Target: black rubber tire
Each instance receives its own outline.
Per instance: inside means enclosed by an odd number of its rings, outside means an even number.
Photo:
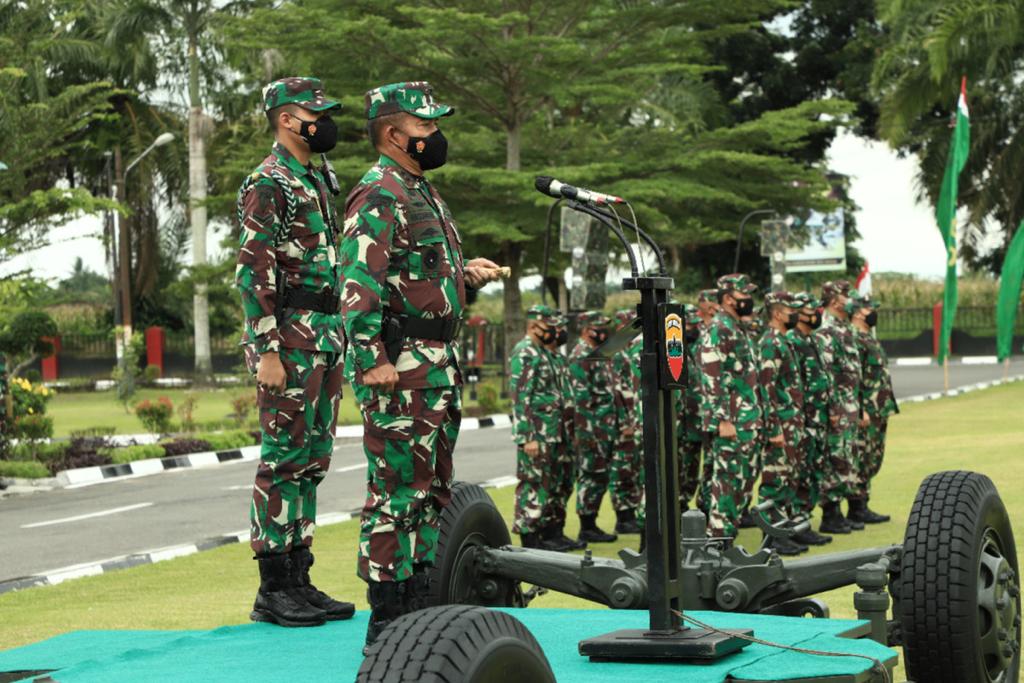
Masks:
[[[555,683],[555,678],[543,650],[528,629],[516,618],[504,612],[493,611],[483,607],[466,605],[446,605],[422,610],[399,617],[384,630],[370,648],[357,675],[357,683],[389,683],[406,681],[423,683]]]
[[[519,583],[493,578],[488,595],[481,595],[468,587],[466,554],[476,547],[500,547],[512,543],[506,523],[487,492],[479,486],[458,481],[453,487],[451,501],[442,512],[434,567],[427,571],[428,588],[425,604],[431,606],[454,604],[471,604],[498,607],[518,606],[522,604]]]
[[[1018,560],[1009,517],[992,481],[982,474],[960,471],[948,471],[931,475],[922,482],[910,513],[905,536],[894,611],[902,629],[907,678],[920,683],[1018,683],[1020,663],[1020,604]],[[998,640],[997,624],[1004,624],[1006,640]],[[1000,650],[1007,645],[1014,654],[993,654],[993,646]]]

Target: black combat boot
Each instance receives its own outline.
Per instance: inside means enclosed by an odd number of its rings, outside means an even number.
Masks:
[[[520,533],[521,545],[524,548],[541,549],[541,541],[540,536],[536,533]]]
[[[578,537],[580,541],[585,541],[589,543],[610,543],[617,540],[616,534],[609,534],[605,532],[596,525],[596,515],[580,515],[580,532]]]
[[[868,498],[861,499],[848,499],[849,509],[847,519],[852,522],[859,522],[863,524],[877,524],[890,521],[890,516],[876,513],[868,508]]]
[[[324,611],[326,615],[326,620],[333,621],[349,619],[354,615],[355,607],[352,603],[337,601],[316,588],[310,581],[309,570],[314,563],[314,556],[306,545],[293,550],[291,554],[292,562],[292,585],[296,592],[311,605]]]
[[[292,584],[293,561],[290,555],[282,553],[255,557],[259,561],[260,585],[250,619],[259,622],[268,622],[290,627],[320,626],[325,622],[326,614],[323,610],[308,603]]]
[[[564,523],[563,523],[553,525],[554,531],[560,541],[568,546],[567,550],[584,550],[587,546],[586,541],[576,539],[572,539],[565,535],[564,530]]]
[[[558,527],[554,525],[550,525],[542,528],[539,534],[541,538],[540,545],[541,549],[551,550],[559,552],[565,552],[571,549],[575,549],[575,544],[570,540],[563,537]]]
[[[863,504],[863,500],[858,498],[850,498],[848,501],[849,512],[844,518],[848,526],[853,530],[863,530],[865,526],[864,522],[861,518],[861,514]]]
[[[634,510],[620,510],[616,512],[617,521],[614,530],[618,534],[637,534],[642,533],[642,527],[638,524]]]
[[[429,593],[429,577],[424,566],[417,564],[414,568],[414,573],[409,579],[404,582],[405,586],[405,613],[409,613],[421,610],[430,606]]]
[[[827,502],[822,504],[823,515],[819,530],[821,533],[830,534],[847,534],[851,533],[851,528],[847,523],[840,510],[839,503]]]
[[[795,541],[791,538],[771,538],[763,547],[774,550],[777,554],[785,556],[795,556],[807,551],[808,547]]]
[[[752,528],[756,528],[757,524],[749,508],[746,508],[740,516],[737,527],[741,529]]]
[[[809,528],[792,536],[793,540],[801,544],[809,546],[818,546],[830,544],[833,539],[829,536],[819,534],[812,529]]]
[[[368,582],[367,598],[371,608],[366,638],[366,644],[363,650],[364,657],[369,652],[369,648],[376,640],[379,635],[392,621],[405,613],[407,608],[406,593],[406,582],[387,581],[383,582],[372,582]]]
[[[869,498],[864,498],[864,522],[867,524],[876,524],[888,522],[892,519],[890,515],[877,513],[869,508]]]

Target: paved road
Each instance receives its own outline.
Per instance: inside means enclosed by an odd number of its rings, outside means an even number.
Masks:
[[[248,528],[247,512],[254,467],[253,462],[237,462],[210,468],[173,470],[157,475],[98,484],[91,486],[0,499],[0,547],[5,549],[0,562],[0,581],[124,555],[192,542]],[[460,438],[455,456],[457,477],[465,481],[480,482],[515,474],[515,458],[507,427],[466,431]],[[336,447],[331,473],[320,487],[320,513],[348,512],[362,505],[364,462],[359,444],[349,443]],[[943,383],[941,367],[895,367],[893,380],[898,397],[941,391]],[[950,372],[953,387],[1001,378],[1002,367],[955,365]],[[1010,374],[1024,374],[1024,361],[1013,364]]]

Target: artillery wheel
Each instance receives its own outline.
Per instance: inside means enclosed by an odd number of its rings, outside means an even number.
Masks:
[[[905,659],[909,679],[931,683],[1018,683],[1020,663],[1021,615],[1019,570],[1014,539],[1007,511],[989,477],[964,471],[948,471],[931,475],[921,484],[910,515],[904,541],[895,612],[903,630]]]
[[[526,627],[511,615],[476,606],[462,605],[448,605],[428,608],[404,615],[393,621],[379,636],[371,647],[358,672],[357,683],[388,683],[395,681],[488,683],[517,683],[524,681],[543,683],[555,683],[555,678],[541,647]]]
[[[504,520],[486,491],[478,485],[460,482],[453,485],[451,502],[444,508],[441,516],[435,564],[427,571],[428,589],[425,602],[429,606],[456,604],[466,604],[492,606],[523,606],[523,601],[518,582],[480,575],[476,565],[476,552],[483,547],[499,547],[511,544],[511,538]]]

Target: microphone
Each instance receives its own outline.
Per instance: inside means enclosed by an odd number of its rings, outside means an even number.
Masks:
[[[547,195],[558,198],[562,197],[581,202],[600,205],[609,204],[625,204],[625,200],[619,197],[572,186],[559,181],[547,176],[537,176],[535,180],[535,189]]]

